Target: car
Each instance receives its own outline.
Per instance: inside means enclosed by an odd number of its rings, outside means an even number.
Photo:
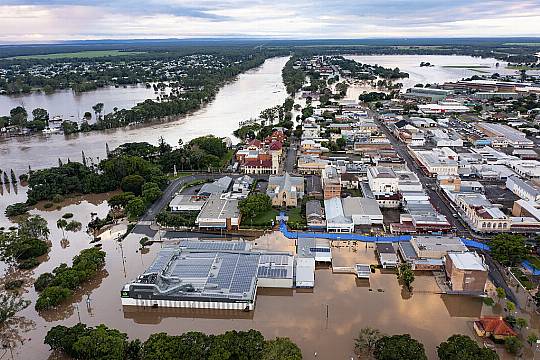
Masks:
[[[454,213],[451,215],[455,218],[458,218],[460,216],[456,213]]]

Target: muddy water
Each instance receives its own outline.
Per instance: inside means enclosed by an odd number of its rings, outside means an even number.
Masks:
[[[505,74],[515,74],[516,70],[506,69],[506,63],[495,59],[485,59],[476,57],[457,55],[385,55],[363,56],[352,55],[344,57],[359,62],[391,68],[397,67],[402,71],[409,73],[409,78],[400,79],[398,82],[402,82],[404,89],[408,88],[420,83],[425,84],[441,83],[458,80],[476,75],[489,75],[494,73]],[[420,62],[429,62],[434,66],[430,67],[420,67]]]
[[[96,162],[98,157],[104,157],[107,143],[110,149],[127,142],[145,141],[156,144],[161,136],[171,145],[176,145],[181,137],[186,142],[196,137],[212,134],[218,136],[232,136],[232,132],[238,128],[239,121],[258,116],[262,110],[282,103],[287,96],[281,77],[281,71],[288,58],[280,57],[267,60],[262,66],[239,75],[236,80],[224,86],[218,93],[215,99],[204,108],[194,113],[170,122],[153,124],[148,126],[117,129],[107,131],[65,136],[60,134],[0,139],[0,169],[14,169],[18,175],[27,171],[29,164],[35,169],[53,166],[58,163],[58,158],[80,161],[82,151]],[[118,88],[113,91],[123,92],[127,89]]]
[[[424,343],[430,359],[435,357],[435,346],[454,333],[472,334],[472,321],[483,313],[488,313],[492,310],[483,306],[480,300],[471,298],[443,296],[434,293],[436,286],[432,276],[418,275],[414,285],[415,291],[412,296],[400,288],[394,273],[377,271],[369,281],[357,281],[353,275],[333,274],[330,269],[322,267],[316,271],[316,287],[311,291],[260,289],[255,311],[251,313],[197,310],[121,308],[119,292],[124,283],[135,277],[151,263],[160,246],[155,243],[145,255],[138,251],[138,241],[141,236],[132,234],[124,242],[122,247],[114,240],[103,240],[103,249],[107,252],[106,269],[100,276],[75,294],[74,301],[54,311],[37,314],[32,305],[19,314],[34,324],[20,333],[25,345],[15,349],[17,359],[45,359],[50,355],[42,340],[48,329],[57,324],[75,325],[80,317],[82,322],[92,325],[103,323],[144,340],[152,333],[164,331],[170,334],[178,334],[191,330],[218,333],[232,329],[258,329],[267,337],[288,336],[301,347],[305,359],[313,359],[316,351],[319,359],[350,359],[353,354],[353,339],[360,328],[367,326],[378,328],[387,333],[409,333]],[[51,225],[51,236],[53,247],[49,259],[29,275],[36,277],[39,273],[50,270],[62,262],[68,262],[81,249],[89,246],[89,236],[81,233],[68,235],[70,246],[64,250],[59,243],[60,233]],[[334,253],[340,264],[351,265],[357,262],[375,263],[373,248],[360,244],[355,251],[348,247],[334,248]],[[80,221],[88,221],[90,211],[105,213],[105,204],[95,205],[83,201],[78,207],[85,207],[76,218]],[[71,205],[60,211],[38,212],[52,223],[63,213],[70,210]],[[24,296],[34,301],[37,295],[30,287]],[[279,248],[290,248],[293,244],[284,244],[281,238]],[[269,237],[259,244],[265,246],[273,237]],[[85,303],[90,296],[90,307]]]

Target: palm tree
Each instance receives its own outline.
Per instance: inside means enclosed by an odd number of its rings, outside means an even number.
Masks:
[[[61,229],[63,234],[63,238],[65,238],[65,234],[64,229],[67,225],[68,224],[66,220],[62,218],[58,220],[56,224],[57,226],[57,228]]]

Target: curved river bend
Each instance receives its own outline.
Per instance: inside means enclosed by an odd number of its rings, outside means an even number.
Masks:
[[[239,75],[236,80],[224,86],[218,93],[215,99],[201,110],[173,121],[156,123],[149,125],[66,136],[60,134],[10,138],[0,142],[0,164],[2,169],[14,169],[17,174],[27,171],[29,165],[34,169],[56,166],[59,158],[81,161],[81,150],[86,156],[96,158],[105,156],[107,143],[111,150],[122,143],[145,141],[156,144],[161,136],[171,145],[176,145],[181,137],[184,142],[199,136],[211,134],[218,136],[232,136],[232,132],[237,129],[239,121],[258,116],[262,110],[282,103],[287,95],[281,77],[281,70],[289,57],[270,58],[261,66]],[[105,94],[101,101],[107,104],[108,89],[104,89]],[[114,90],[120,92],[133,90],[119,88]],[[4,113],[6,109],[2,108],[0,113]],[[93,93],[93,99],[98,100]]]

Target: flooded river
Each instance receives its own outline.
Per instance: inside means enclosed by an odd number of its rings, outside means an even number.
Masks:
[[[507,74],[515,74],[516,70],[506,69],[507,63],[493,58],[485,58],[457,55],[452,56],[444,55],[390,55],[356,56],[345,56],[345,57],[359,62],[391,68],[397,67],[402,71],[409,73],[409,78],[405,78],[399,81],[403,83],[403,89],[411,87],[417,84],[430,84],[437,83],[441,84],[445,82],[459,80],[477,75],[481,75],[497,73],[502,75]],[[428,62],[434,66],[424,67],[420,67],[420,62]]]
[[[353,275],[334,274],[327,267],[316,271],[316,285],[314,291],[276,290],[260,289],[255,310],[251,313],[199,310],[122,308],[119,295],[122,285],[136,277],[149,266],[161,246],[155,244],[144,254],[138,250],[141,235],[132,234],[121,244],[114,240],[123,229],[103,235],[103,250],[107,253],[105,270],[98,277],[78,291],[72,300],[55,311],[38,313],[33,309],[37,295],[33,288],[33,280],[42,273],[49,271],[64,262],[70,264],[73,257],[82,249],[90,247],[91,236],[84,232],[93,212],[103,218],[109,210],[105,199],[111,194],[72,198],[49,210],[40,208],[30,211],[46,218],[49,224],[52,247],[42,264],[33,270],[17,273],[0,264],[0,279],[22,278],[27,281],[22,295],[33,303],[19,314],[18,326],[14,326],[12,336],[18,338],[20,344],[14,351],[15,359],[43,359],[52,358],[43,340],[48,329],[59,324],[70,326],[80,321],[90,325],[105,324],[144,340],[151,334],[162,331],[175,335],[192,329],[216,334],[231,329],[258,329],[267,337],[288,336],[301,347],[305,359],[314,359],[315,351],[320,359],[350,359],[353,355],[353,339],[362,327],[371,326],[389,334],[409,333],[423,343],[430,359],[436,359],[436,346],[452,334],[461,333],[473,336],[472,321],[482,314],[502,311],[499,306],[493,309],[482,304],[482,300],[465,297],[438,295],[434,277],[427,275],[417,274],[412,296],[402,289],[393,273],[376,271],[369,282],[356,280]],[[75,138],[59,136],[11,139],[0,144],[0,168],[26,170],[29,163],[35,168],[56,165],[58,157],[78,160],[82,149],[89,156],[104,156],[106,142],[111,147],[130,141],[147,141],[155,143],[160,135],[174,145],[180,137],[185,140],[210,133],[227,137],[237,126],[238,121],[257,115],[262,109],[281,103],[286,96],[281,81],[281,69],[288,58],[269,59],[262,67],[239,76],[237,81],[225,86],[214,101],[201,111],[177,121],[147,127],[81,135]],[[361,244],[355,250],[345,247],[332,249],[339,265],[349,266],[355,263],[376,263],[373,248]],[[13,224],[3,215],[6,205],[26,199],[26,189],[20,186],[16,189],[3,189],[0,193],[0,226],[8,227]],[[55,223],[66,212],[74,213],[74,219],[83,223],[83,231],[63,233]],[[292,240],[281,239],[279,245],[270,237],[263,241],[268,247],[293,248]],[[398,66],[408,72],[402,60],[392,64],[377,63],[387,66]],[[430,59],[418,56],[414,64]],[[462,77],[456,71],[451,81]],[[539,328],[536,320],[531,326]]]
[[[96,158],[105,156],[107,143],[111,149],[125,142],[145,141],[156,144],[161,136],[170,144],[176,145],[181,137],[186,142],[196,137],[211,134],[218,136],[232,136],[232,132],[237,129],[239,121],[258,116],[262,110],[282,103],[287,96],[281,77],[281,71],[288,57],[270,58],[260,67],[239,75],[236,80],[224,86],[218,93],[215,99],[204,108],[192,114],[167,123],[157,123],[142,127],[134,127],[66,136],[60,134],[0,139],[0,169],[14,169],[17,174],[27,170],[29,165],[34,169],[53,166],[58,163],[58,158],[81,161],[81,151],[85,152],[86,156]],[[115,88],[111,90],[120,93],[134,89]],[[107,106],[108,93],[104,93],[102,100]],[[139,99],[139,91],[148,92],[148,89],[139,89],[134,96]],[[0,101],[0,113],[5,112]],[[83,93],[81,97],[88,95],[94,97],[95,95]],[[108,92],[107,88],[98,91]],[[68,104],[73,105],[71,99]],[[150,91],[151,98],[154,92]],[[95,102],[94,98],[89,103]]]
[[[63,119],[75,121],[82,118],[85,112],[90,111],[94,117],[92,107],[97,103],[104,103],[104,114],[112,112],[115,107],[119,109],[123,108],[128,109],[141,102],[147,99],[154,99],[158,96],[152,88],[147,88],[142,84],[134,86],[118,87],[111,86],[91,91],[80,93],[76,93],[71,90],[58,90],[51,94],[46,94],[42,92],[36,92],[31,94],[8,96],[4,95],[0,96],[0,116],[9,115],[10,109],[20,106],[24,106],[30,115],[34,108],[42,108],[47,110],[51,117],[58,116],[62,117]]]

